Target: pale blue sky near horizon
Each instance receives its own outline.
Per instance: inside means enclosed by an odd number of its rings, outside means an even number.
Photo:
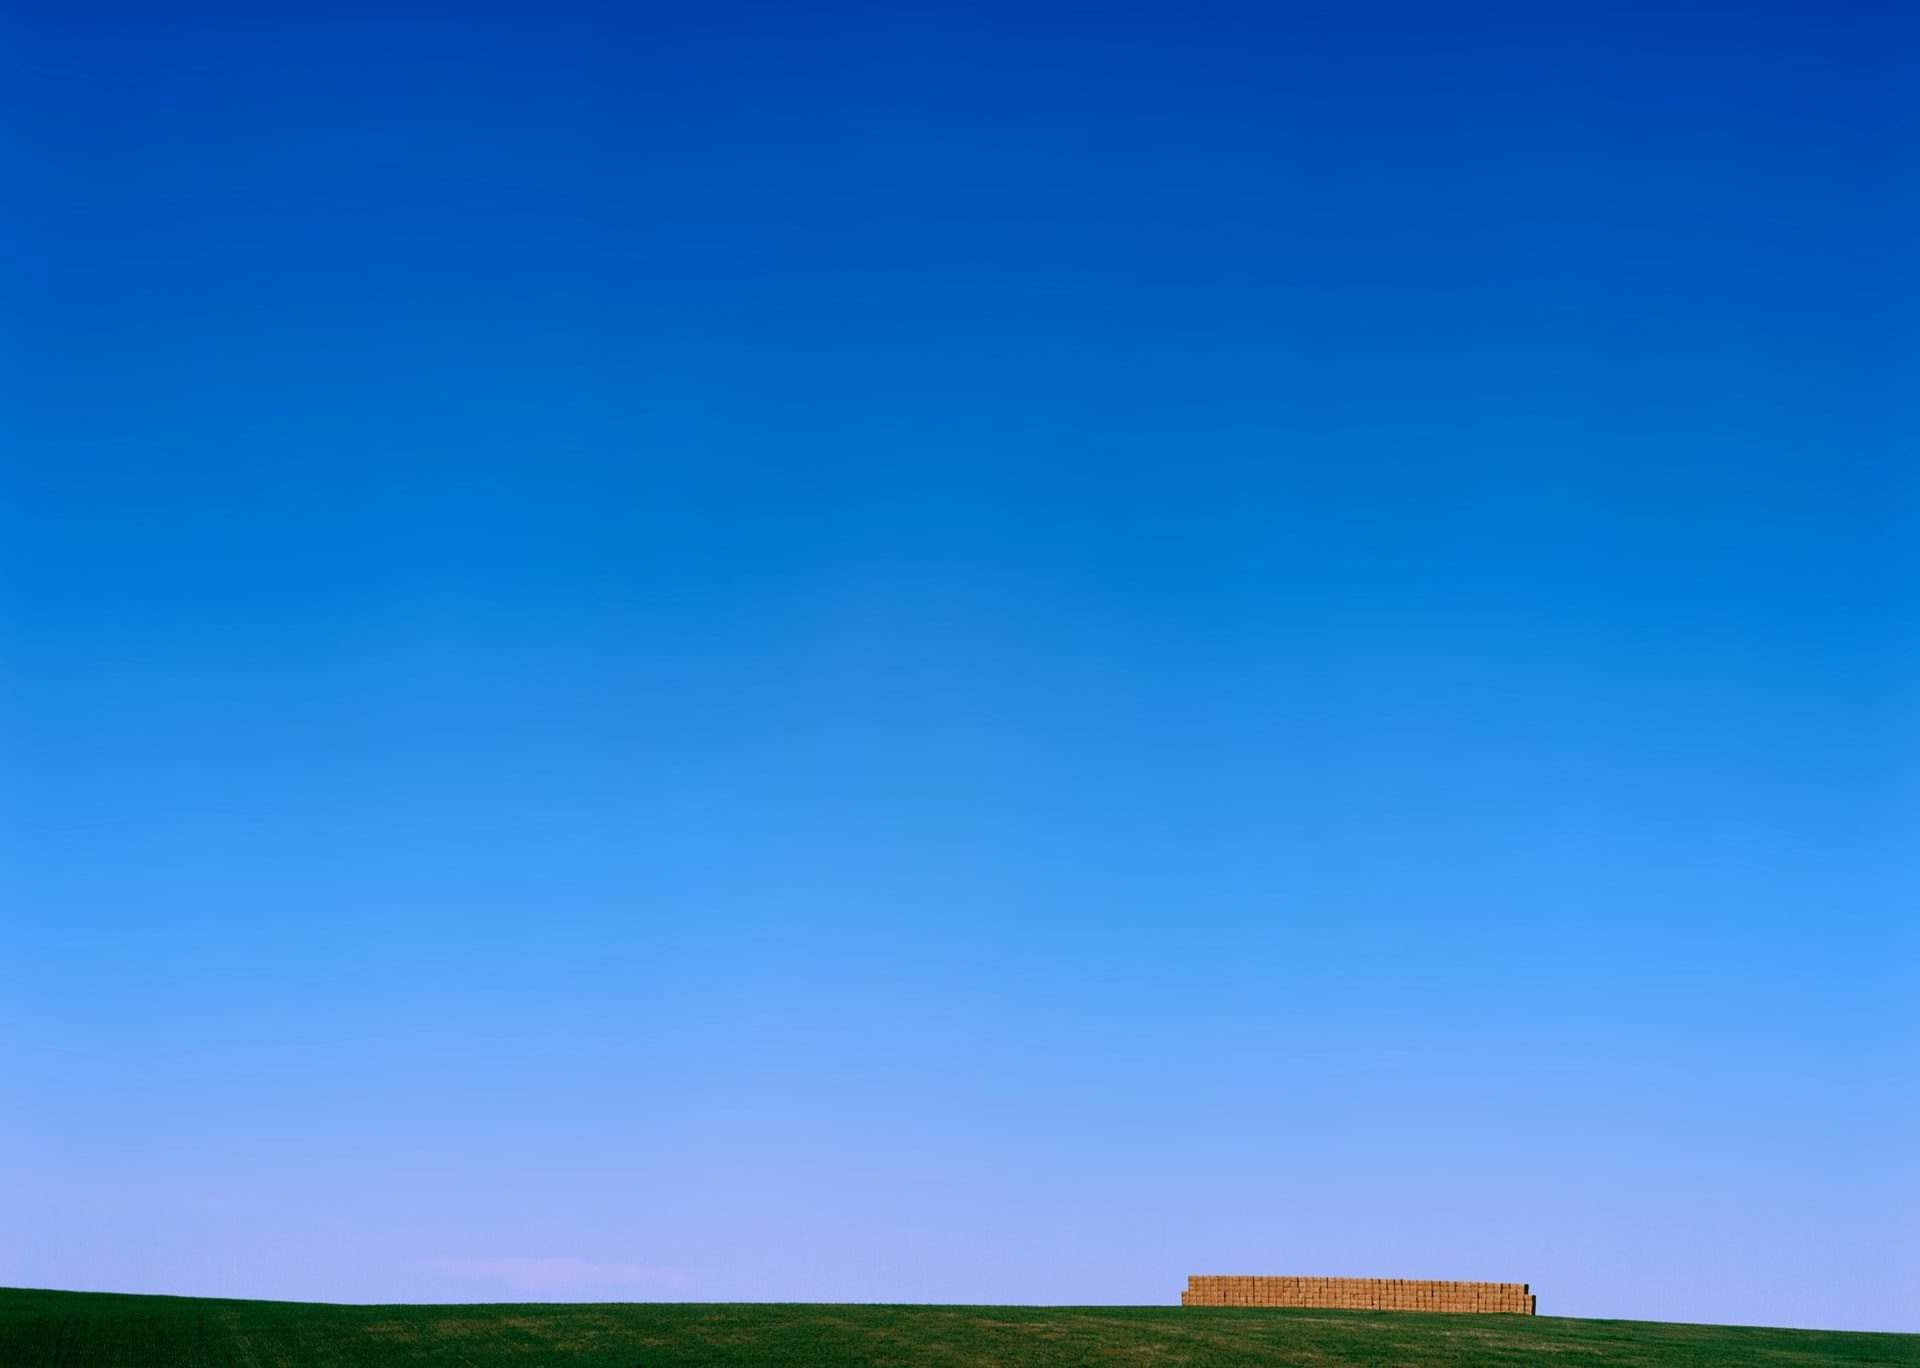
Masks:
[[[1891,5],[700,6],[104,6],[14,6],[0,21],[0,1285],[364,1301],[622,1297],[949,1302],[1171,1303],[1192,1272],[1527,1280],[1543,1313],[1920,1331],[1920,324],[1914,18]]]

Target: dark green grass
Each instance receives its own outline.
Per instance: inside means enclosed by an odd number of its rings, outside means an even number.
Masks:
[[[1136,1368],[1157,1363],[1209,1368],[1259,1364],[1312,1366],[1512,1365],[1516,1368],[1584,1368],[1605,1364],[1695,1368],[1828,1368],[1845,1364],[1920,1368],[1920,1336],[1483,1315],[1157,1307],[1083,1308],[778,1304],[679,1304],[352,1306],[0,1290],[0,1364],[7,1368],[199,1368],[366,1365],[382,1368],[478,1368],[580,1365],[584,1368],[697,1365],[1013,1367]]]

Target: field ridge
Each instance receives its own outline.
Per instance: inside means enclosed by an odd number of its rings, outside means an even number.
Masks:
[[[514,1303],[345,1305],[0,1288],[0,1365],[10,1368],[526,1368],[576,1364],[581,1368],[751,1368],[775,1364],[796,1368],[1237,1368],[1259,1365],[1332,1368],[1840,1368],[1851,1364],[1920,1368],[1920,1335],[1499,1315],[1159,1306],[1056,1307],[797,1303]]]

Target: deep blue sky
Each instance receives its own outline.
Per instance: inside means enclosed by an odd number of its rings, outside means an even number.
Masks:
[[[369,1300],[543,1296],[1169,1302],[1194,1271],[1528,1279],[1548,1312],[1920,1330],[1920,318],[1916,25],[1890,5],[430,6],[10,4],[0,44],[0,1284]]]

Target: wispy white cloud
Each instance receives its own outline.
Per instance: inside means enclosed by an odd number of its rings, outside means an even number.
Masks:
[[[513,1291],[549,1296],[600,1292],[647,1290],[683,1291],[691,1280],[678,1270],[619,1262],[595,1262],[570,1258],[495,1258],[432,1261],[430,1266],[439,1272],[498,1283]]]

